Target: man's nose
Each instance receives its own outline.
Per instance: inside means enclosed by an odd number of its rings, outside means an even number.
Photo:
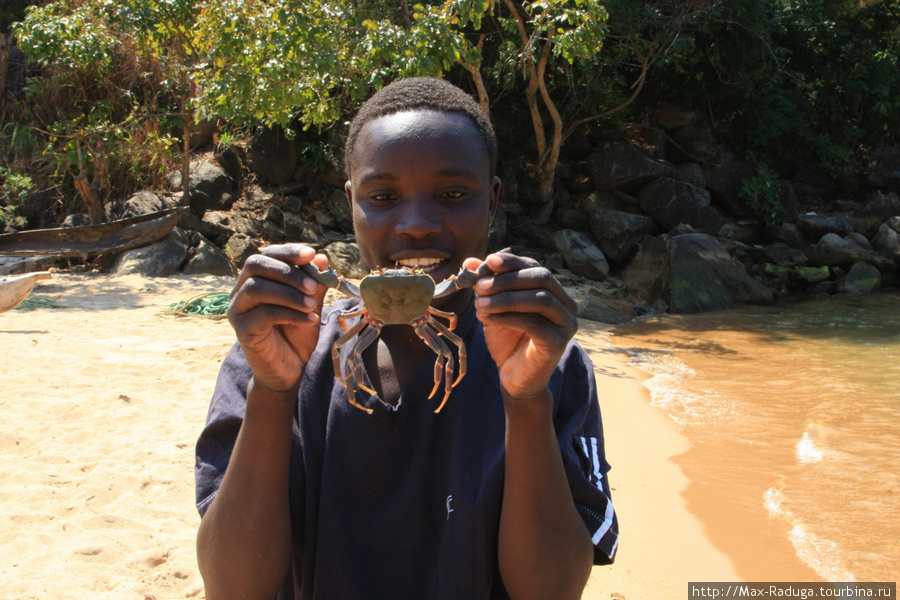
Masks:
[[[407,203],[401,216],[397,222],[397,233],[416,238],[425,238],[440,232],[442,225],[437,207],[426,199],[417,198],[411,200]]]

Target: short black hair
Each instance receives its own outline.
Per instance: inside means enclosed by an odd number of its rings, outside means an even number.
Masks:
[[[365,124],[380,117],[397,113],[419,109],[455,113],[469,117],[480,134],[489,160],[491,176],[495,174],[497,161],[497,142],[493,128],[487,116],[478,103],[470,95],[446,80],[430,77],[414,77],[396,81],[378,91],[363,104],[351,123],[344,151],[344,164],[347,177],[351,175],[353,150],[360,132]]]

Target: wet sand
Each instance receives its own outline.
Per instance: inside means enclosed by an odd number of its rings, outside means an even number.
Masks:
[[[234,339],[226,321],[160,316],[170,303],[204,293],[230,290],[231,278],[177,276],[159,279],[58,273],[53,280],[40,283],[31,297],[49,299],[69,308],[11,311],[0,315],[0,338],[5,349],[4,384],[0,393],[0,547],[0,598],[204,598],[193,542],[199,521],[193,502],[193,449],[204,420],[219,364]],[[578,336],[595,361],[614,496],[622,533],[616,565],[595,568],[584,599],[685,599],[688,581],[734,581],[744,572],[716,544],[717,529],[734,516],[726,513],[701,521],[688,508],[692,484],[670,458],[689,449],[672,421],[649,404],[642,373],[628,366],[625,355],[608,347],[606,327],[583,320]],[[742,554],[739,561],[754,561],[753,555]]]

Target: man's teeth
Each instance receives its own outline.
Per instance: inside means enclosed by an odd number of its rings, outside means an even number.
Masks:
[[[434,258],[414,258],[412,259],[406,259],[398,261],[398,265],[412,268],[426,269],[438,264],[443,260]]]

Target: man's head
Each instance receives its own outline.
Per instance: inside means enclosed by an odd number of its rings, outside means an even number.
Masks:
[[[497,144],[495,135],[489,120],[480,106],[473,98],[454,85],[442,79],[426,77],[417,77],[397,81],[376,92],[360,109],[351,124],[345,148],[344,166],[347,176],[351,178],[353,167],[353,152],[361,130],[369,122],[382,116],[419,109],[460,114],[471,119],[480,136],[489,159],[491,176],[496,173],[497,155]]]
[[[406,85],[402,81],[381,91],[362,110],[354,123],[346,149],[349,177],[345,189],[352,207],[354,227],[362,259],[369,268],[388,267],[397,264],[423,269],[438,281],[456,274],[466,258],[486,256],[489,227],[499,198],[500,181],[494,174],[496,148],[490,126],[477,104],[463,92],[441,80],[417,79]],[[405,89],[418,90],[407,97]]]

